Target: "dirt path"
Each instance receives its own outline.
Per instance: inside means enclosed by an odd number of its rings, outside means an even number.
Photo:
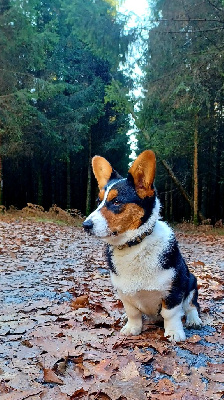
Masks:
[[[201,309],[204,326],[201,331],[187,330],[187,341],[181,344],[170,344],[164,339],[162,328],[145,321],[144,332],[136,337],[125,338],[119,335],[122,319],[123,309],[112,288],[104,255],[104,248],[101,242],[84,234],[81,229],[48,223],[36,223],[22,221],[0,222],[0,309],[0,400],[20,400],[25,399],[40,400],[88,399],[137,400],[152,399],[191,400],[224,399],[223,379],[224,375],[223,362],[224,347],[223,330],[223,280],[224,258],[224,237],[219,237],[178,234],[180,246],[190,267],[198,277]]]

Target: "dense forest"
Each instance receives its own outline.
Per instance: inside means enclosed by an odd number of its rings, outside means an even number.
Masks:
[[[112,1],[100,0],[96,1],[66,0],[41,1],[5,0],[0,7],[0,128],[3,190],[2,201],[7,207],[11,204],[21,208],[29,201],[47,208],[56,203],[63,208],[74,207],[88,212],[91,206],[90,196],[86,199],[91,187],[91,177],[89,167],[89,158],[96,153],[109,157],[116,167],[124,171],[128,163],[129,147],[127,140],[128,118],[127,114],[115,111],[110,103],[104,101],[106,89],[113,79],[124,85],[129,85],[128,80],[119,70],[119,64],[124,59],[131,36],[123,34],[125,21],[116,21],[116,7]]]
[[[152,11],[151,28],[148,33],[148,45],[145,60],[145,76],[144,81],[145,97],[142,103],[139,122],[143,132],[139,137],[139,148],[144,148],[150,143],[151,147],[156,151],[160,160],[158,168],[159,180],[157,186],[163,194],[166,215],[168,219],[180,219],[184,217],[188,219],[193,216],[195,223],[204,218],[210,218],[213,224],[216,220],[224,217],[224,72],[224,2],[217,0],[164,0],[152,2]]]
[[[0,0],[0,175],[1,179],[0,202],[7,207],[11,205],[21,208],[28,202],[42,205],[46,209],[55,204],[63,208],[76,208],[87,214],[95,205],[96,185],[91,173],[90,162],[92,155],[99,154],[106,157],[121,174],[125,174],[128,168],[130,149],[128,133],[130,126],[130,115],[134,118],[139,152],[149,147],[155,151],[158,159],[156,185],[163,204],[163,213],[170,220],[194,219],[195,224],[204,218],[210,218],[213,223],[224,217],[224,61],[224,5],[222,0],[149,0],[150,12],[136,28],[128,29],[128,16],[119,13],[119,2],[115,0],[42,0]],[[145,95],[140,98],[133,98],[132,90],[135,85],[131,72],[127,73],[130,50],[134,47],[142,46],[141,56],[138,62],[143,72],[141,84]]]

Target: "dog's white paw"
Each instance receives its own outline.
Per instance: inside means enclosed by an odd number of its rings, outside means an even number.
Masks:
[[[187,314],[186,318],[186,322],[185,324],[187,328],[192,328],[199,329],[201,328],[203,324],[196,310],[193,312],[191,312]]]
[[[184,341],[186,338],[185,333],[183,329],[175,330],[166,329],[164,334],[165,338],[166,336],[170,342],[177,342]]]
[[[142,327],[143,326],[141,326],[130,324],[128,321],[125,326],[121,329],[120,333],[123,335],[128,335],[126,336],[133,335],[139,335],[141,333]]]

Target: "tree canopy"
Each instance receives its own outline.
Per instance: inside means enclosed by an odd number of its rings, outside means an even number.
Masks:
[[[27,201],[40,203],[47,207],[54,202],[63,207],[75,206],[85,212],[85,201],[87,180],[88,154],[100,153],[109,157],[117,164],[122,155],[124,167],[128,162],[129,147],[127,143],[126,133],[128,124],[127,115],[114,110],[111,104],[104,102],[105,90],[114,77],[125,86],[125,76],[119,70],[119,62],[124,59],[131,36],[124,34],[124,23],[116,19],[116,5],[114,1],[99,0],[95,1],[64,0],[42,1],[5,0],[0,7],[0,71],[0,102],[1,154],[3,161],[3,171],[4,183],[3,200],[6,205],[12,204],[22,207]],[[13,179],[15,189],[10,188]]]
[[[145,93],[139,118],[139,125],[148,135],[138,135],[140,148],[144,148],[149,145],[154,148],[160,158],[166,160],[189,194],[193,198],[196,183],[198,187],[198,206],[206,217],[215,219],[223,218],[224,192],[224,163],[223,152],[224,146],[223,123],[223,76],[224,56],[223,35],[224,25],[223,20],[224,10],[222,1],[211,2],[207,0],[202,3],[198,1],[191,1],[164,0],[150,2],[152,9],[152,14],[149,22],[151,26],[148,32],[148,48],[145,60],[145,75],[143,84]],[[190,218],[190,211],[168,176],[159,165],[159,172],[158,185],[166,195],[168,217],[172,216]]]
[[[90,160],[93,155],[98,154],[106,157],[121,174],[126,173],[130,154],[127,132],[130,127],[130,114],[137,125],[138,152],[150,147],[156,152],[158,161],[156,186],[161,195],[166,218],[178,220],[194,218],[195,222],[204,217],[211,218],[213,222],[224,217],[224,201],[223,66],[224,48],[223,44],[224,16],[223,0],[201,2],[189,0],[149,0],[150,13],[145,16],[143,25],[128,30],[127,16],[117,13],[119,2],[115,0],[44,0],[40,2],[36,0],[2,0],[0,7],[0,176],[3,183],[0,201],[7,206],[11,204],[21,208],[28,202],[38,203],[46,208],[55,203],[64,208],[74,207],[88,213],[94,206],[95,185],[91,178]],[[142,83],[144,95],[140,100],[134,98],[132,89],[136,84],[132,78],[133,58],[126,64],[128,51],[134,46],[136,56],[143,72]],[[137,46],[142,46],[139,53]]]

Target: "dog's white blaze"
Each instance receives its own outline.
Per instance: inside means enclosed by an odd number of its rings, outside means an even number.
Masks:
[[[114,182],[109,186],[105,192],[103,201],[100,204],[97,209],[88,216],[85,221],[91,220],[93,224],[93,226],[92,233],[97,236],[103,238],[107,237],[112,234],[111,230],[109,228],[107,221],[103,216],[100,211],[103,206],[105,205],[108,194],[111,189],[118,181],[117,181],[115,182]],[[123,178],[119,181],[124,180]]]

